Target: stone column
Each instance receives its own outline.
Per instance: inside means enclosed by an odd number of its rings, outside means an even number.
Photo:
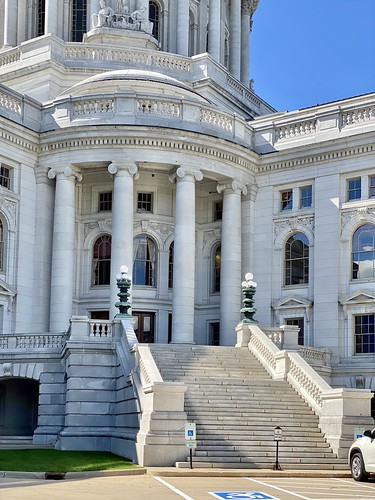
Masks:
[[[250,79],[250,36],[249,38],[250,33],[252,6],[252,0],[245,0],[242,2],[241,23],[241,82],[248,87]]]
[[[56,178],[53,232],[52,259],[51,288],[50,311],[50,332],[65,331],[69,328],[69,321],[72,315],[72,310],[74,283],[75,221],[75,186],[76,180],[82,180],[81,175],[73,169],[74,168],[69,166],[60,170],[51,169],[47,174],[50,179]]]
[[[194,343],[194,303],[195,281],[195,181],[199,181],[203,179],[203,175],[201,171],[183,167],[179,167],[172,178],[176,183],[175,222],[175,229],[173,273],[172,330],[172,343]]]
[[[188,56],[189,50],[189,0],[178,0],[177,21],[177,53],[183,56]]]
[[[209,53],[215,61],[220,62],[221,48],[221,0],[210,0],[209,15],[208,38],[208,51]]]
[[[119,311],[114,305],[118,300],[118,291],[116,277],[119,273],[122,265],[126,265],[129,270],[128,276],[132,277],[133,259],[133,214],[134,210],[133,201],[134,179],[138,178],[138,168],[134,163],[128,162],[114,162],[109,165],[108,170],[114,177],[114,183],[112,199],[112,238],[111,261],[110,298],[110,319],[114,318]]]
[[[45,34],[49,33],[53,35],[58,35],[58,6],[59,2],[56,0],[46,0],[45,5]]]
[[[236,342],[236,333],[235,329],[240,319],[241,298],[241,193],[246,194],[246,187],[234,180],[226,184],[222,184],[218,185],[218,193],[223,192],[223,203],[222,226],[220,290],[220,308],[221,312],[220,331],[220,344],[234,346]]]
[[[233,76],[240,80],[241,66],[241,0],[231,0],[230,17],[230,38],[229,69]]]
[[[4,48],[16,46],[17,44],[17,34],[18,12],[18,0],[5,0],[4,15]]]

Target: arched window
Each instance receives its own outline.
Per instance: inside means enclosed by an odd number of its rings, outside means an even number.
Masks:
[[[173,269],[174,249],[174,243],[173,241],[170,245],[169,250],[169,259],[168,278],[168,286],[169,288],[173,288]]]
[[[110,276],[111,254],[111,237],[108,235],[103,235],[96,240],[94,244],[93,250],[92,273],[92,285],[110,285]]]
[[[285,286],[307,284],[309,277],[309,246],[307,237],[302,233],[296,233],[287,240],[285,248]]]
[[[212,291],[213,293],[220,292],[220,288],[221,266],[221,245],[218,245],[214,251],[213,256],[212,282]]]
[[[158,40],[159,40],[160,32],[160,8],[159,4],[155,1],[150,1],[149,4],[149,21],[153,23],[153,31],[152,33],[154,37]]]
[[[375,277],[375,225],[371,224],[366,224],[359,227],[355,232],[353,236],[352,247],[352,279],[371,279]]]
[[[72,42],[82,42],[84,33],[86,33],[87,29],[87,0],[73,0],[72,9]]]
[[[4,233],[4,228],[3,223],[0,219],[0,271],[4,271],[4,260],[5,262],[4,255],[4,246],[5,242]]]
[[[145,235],[140,235],[134,239],[134,249],[133,253],[134,257],[133,272],[133,284],[135,285],[156,286],[156,245],[152,239]]]

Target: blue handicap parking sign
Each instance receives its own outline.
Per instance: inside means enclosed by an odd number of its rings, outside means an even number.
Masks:
[[[279,500],[274,496],[258,491],[254,492],[210,492],[210,494],[219,499],[224,500]]]
[[[187,433],[188,436],[193,436],[194,434],[193,430],[188,430]]]

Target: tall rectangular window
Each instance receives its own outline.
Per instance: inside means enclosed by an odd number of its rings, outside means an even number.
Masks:
[[[218,220],[222,220],[223,205],[223,201],[217,201],[219,202],[214,202],[213,211],[213,220],[216,221]]]
[[[312,206],[312,186],[308,186],[300,188],[300,208],[308,208]]]
[[[369,179],[369,198],[371,198],[375,197],[375,176],[370,176]]]
[[[355,316],[355,354],[366,354],[375,352],[375,314],[369,314],[367,315],[359,315]]]
[[[72,42],[81,42],[83,39],[83,35],[87,30],[87,0],[73,0],[72,11]]]
[[[99,197],[98,210],[100,212],[107,211],[111,211],[112,209],[112,192],[101,192],[103,193],[99,193]]]
[[[10,169],[2,165],[0,167],[0,185],[5,188],[8,189],[10,189],[10,185],[11,181],[10,176]]]
[[[290,210],[292,210],[293,200],[293,192],[290,188],[290,190],[286,190],[281,192],[281,211]]]
[[[361,179],[362,178],[358,177],[357,178],[349,179],[347,184],[348,188],[347,197],[348,201],[359,199],[361,198]]]
[[[37,5],[37,37],[44,35],[45,29],[45,0],[38,0]]]

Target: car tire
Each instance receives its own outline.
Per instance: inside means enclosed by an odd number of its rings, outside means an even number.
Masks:
[[[366,472],[363,459],[361,452],[356,452],[358,453],[353,454],[351,458],[350,465],[351,463],[351,472],[352,478],[356,481],[366,481],[370,475]]]

